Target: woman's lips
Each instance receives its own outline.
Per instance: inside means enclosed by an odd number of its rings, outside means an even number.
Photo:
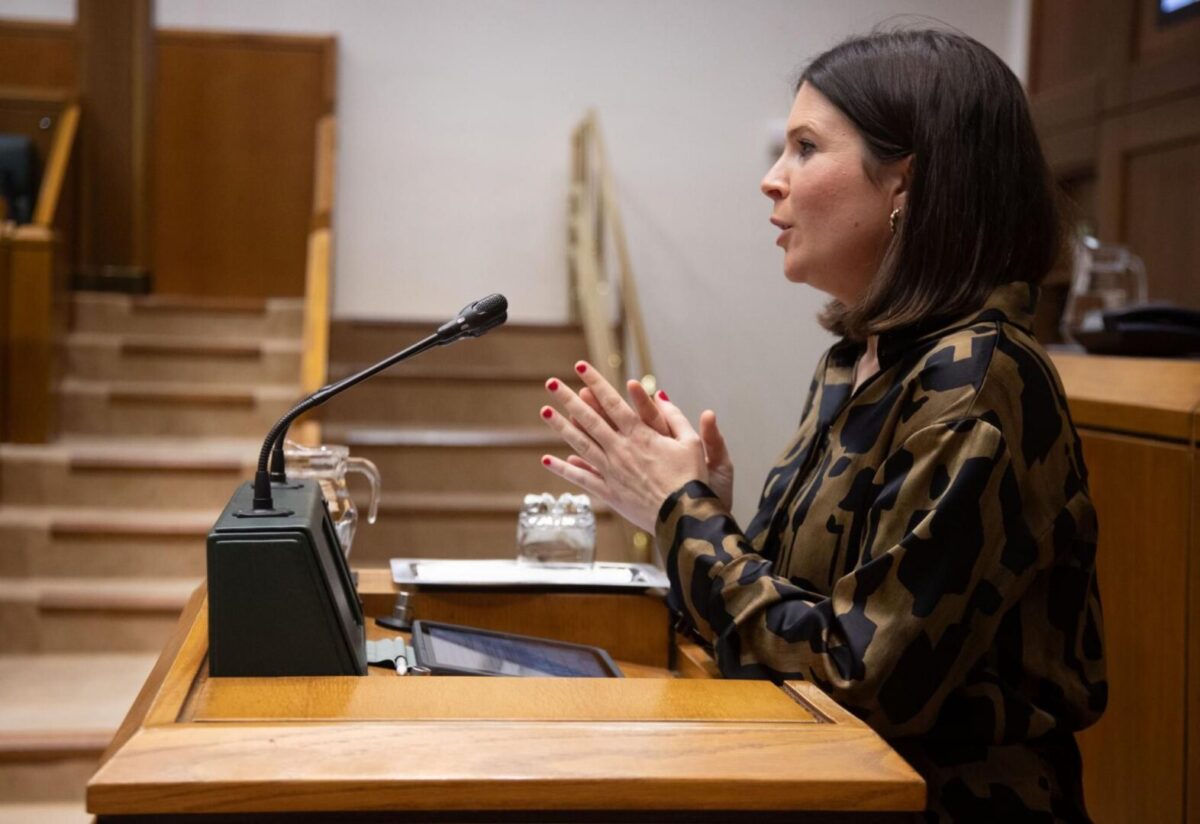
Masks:
[[[792,229],[791,225],[787,224],[780,220],[771,217],[770,223],[778,228],[782,230],[776,241],[776,245],[783,246],[783,240],[788,231]]]

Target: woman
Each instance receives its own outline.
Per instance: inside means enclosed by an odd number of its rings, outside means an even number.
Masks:
[[[586,363],[576,365],[586,387],[579,395],[553,377],[546,387],[563,412],[547,405],[541,415],[577,454],[564,461],[547,455],[542,463],[656,536],[670,575],[672,606],[711,643],[724,676],[811,680],[885,736],[928,780],[928,821],[1086,821],[1075,732],[1095,721],[1106,702],[1100,609],[1094,571],[1096,525],[1079,444],[1055,370],[1029,330],[1038,287],[1061,247],[1054,191],[1018,81],[996,56],[971,38],[941,31],[908,31],[853,38],[812,61],[798,84],[782,155],[763,180],[789,281],[809,284],[833,297],[820,320],[842,338],[820,360],[796,436],[766,480],[757,515],[743,532],[730,514],[733,468],[713,413],[701,414],[698,433],[663,393],[651,400],[634,381],[628,386],[632,407]]]

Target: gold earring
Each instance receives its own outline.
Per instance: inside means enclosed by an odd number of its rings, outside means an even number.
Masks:
[[[896,223],[897,219],[901,214],[902,212],[900,208],[895,208],[891,213],[890,217],[890,221],[891,233],[894,235],[896,231]]]

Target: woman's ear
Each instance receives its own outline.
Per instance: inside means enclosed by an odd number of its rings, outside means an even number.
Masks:
[[[884,187],[892,201],[894,208],[907,209],[907,195],[911,187],[914,157],[911,153],[886,165]]]

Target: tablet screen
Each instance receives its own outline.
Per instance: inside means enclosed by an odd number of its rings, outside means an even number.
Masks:
[[[579,677],[608,677],[613,674],[591,651],[528,639],[473,632],[440,625],[430,625],[424,630],[433,656],[438,666],[487,672],[509,676]]]

